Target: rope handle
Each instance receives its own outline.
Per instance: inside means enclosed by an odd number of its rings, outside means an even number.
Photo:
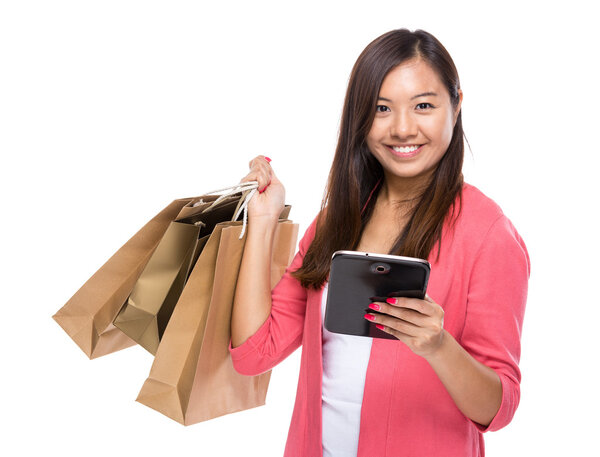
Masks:
[[[201,213],[207,212],[217,205],[224,199],[232,195],[242,192],[242,195],[239,201],[233,216],[232,221],[235,221],[243,210],[244,213],[242,231],[238,239],[242,239],[245,233],[248,218],[247,213],[247,207],[250,200],[254,195],[258,187],[258,181],[250,181],[208,192],[205,194],[208,195],[215,194],[221,192],[226,192],[221,195],[208,207]],[[197,206],[203,203],[202,201],[195,202],[193,206]]]

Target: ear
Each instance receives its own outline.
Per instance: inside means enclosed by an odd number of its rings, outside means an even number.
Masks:
[[[458,96],[459,100],[457,105],[454,111],[453,118],[453,123],[455,126],[457,119],[457,118],[460,112],[463,98],[463,91],[460,89],[458,89]]]

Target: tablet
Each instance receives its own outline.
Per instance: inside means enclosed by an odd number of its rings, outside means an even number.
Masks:
[[[364,318],[365,313],[378,313],[367,306],[374,301],[384,302],[389,297],[410,297],[424,299],[430,272],[430,264],[425,260],[416,258],[354,251],[336,251],[332,257],[324,322],[324,327],[330,332],[375,338],[396,339],[395,337],[376,328],[375,324]]]

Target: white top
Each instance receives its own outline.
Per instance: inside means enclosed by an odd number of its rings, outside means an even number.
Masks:
[[[323,457],[356,457],[357,453],[360,427],[360,417],[366,374],[373,338],[332,333],[326,330],[323,326],[327,299],[328,283],[325,283],[321,305],[323,334],[322,354],[323,359],[322,400],[322,433]]]

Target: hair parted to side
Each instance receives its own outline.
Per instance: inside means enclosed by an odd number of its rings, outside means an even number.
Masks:
[[[307,288],[319,289],[328,278],[332,253],[338,250],[357,248],[362,232],[373,211],[380,186],[369,201],[368,197],[378,183],[383,181],[383,168],[367,147],[367,137],[374,119],[379,92],[385,76],[395,67],[415,57],[421,58],[435,70],[448,91],[452,104],[456,107],[459,102],[460,83],[456,68],[450,55],[441,43],[431,34],[422,30],[411,31],[398,28],[377,38],[367,46],[358,58],[352,70],[344,103],[337,146],[317,224],[316,235],[305,255],[302,266],[292,274]],[[463,182],[462,170],[464,151],[462,120],[459,112],[448,149],[440,161],[428,185],[421,195],[403,231],[399,234],[390,254],[401,255],[428,259],[436,243],[441,243],[442,226],[447,217],[452,218],[458,214],[454,205],[460,199]]]

